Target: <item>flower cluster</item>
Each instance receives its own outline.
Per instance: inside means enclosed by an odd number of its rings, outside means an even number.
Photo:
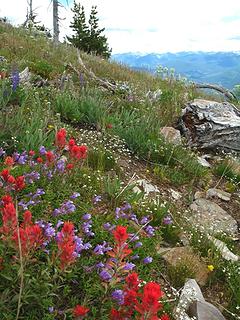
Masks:
[[[18,227],[18,222],[16,209],[14,205],[10,196],[6,195],[2,197],[1,203],[3,204],[3,208],[1,209],[2,213],[2,227],[0,228],[0,232],[3,236],[3,239],[13,242],[14,246],[19,250],[19,244],[20,242],[22,254],[26,256],[32,251],[38,249],[42,244],[44,240],[43,234],[41,228],[36,224],[32,223],[32,215],[30,211],[25,211],[23,216],[23,220],[22,224]]]
[[[0,187],[4,187],[7,193],[8,192],[14,191],[18,192],[25,188],[25,181],[24,176],[19,176],[15,178],[14,176],[10,174],[10,170],[8,169],[3,169],[0,173],[0,178],[1,176],[0,183]]]
[[[38,225],[33,223],[32,220],[32,215],[30,211],[25,211],[23,218],[23,222],[19,228],[19,233],[16,229],[13,235],[13,241],[15,242],[15,246],[18,247],[19,243],[21,243],[21,248],[23,255],[27,256],[31,251],[35,251],[36,249],[40,248],[44,240],[43,234],[41,229]]]
[[[135,213],[131,210],[132,208],[130,204],[129,203],[125,203],[121,206],[123,207],[117,207],[115,211],[116,220],[117,219],[124,219],[132,221],[134,221],[137,225],[142,226],[142,230],[145,231],[146,235],[149,237],[151,237],[155,235],[155,228],[149,224],[151,220],[149,216],[145,216],[140,219],[138,219]]]
[[[85,243],[84,245],[82,238],[79,237],[75,235],[74,225],[72,222],[68,221],[64,223],[61,231],[57,233],[56,238],[57,243],[58,247],[58,255],[60,262],[60,266],[63,270],[64,269],[76,260],[77,257],[79,257],[82,250],[87,250],[91,248],[92,247],[90,243]]]
[[[122,290],[115,290],[112,294],[113,300],[117,302],[120,307],[117,309],[111,309],[110,319],[113,320],[135,319],[160,320],[169,320],[170,318],[167,314],[163,314],[162,309],[162,304],[159,302],[163,295],[163,293],[159,284],[154,282],[150,282],[144,285],[142,290],[141,288],[139,279],[137,273],[131,273],[126,277],[125,284]],[[157,316],[160,312],[162,313],[161,317]]]

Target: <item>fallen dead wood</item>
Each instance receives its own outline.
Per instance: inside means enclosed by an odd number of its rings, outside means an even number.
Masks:
[[[216,149],[240,152],[240,111],[232,104],[228,102],[224,102],[220,103],[215,101],[211,101],[199,99],[195,99],[194,101],[187,103],[179,122],[179,128],[187,139],[189,145],[203,149],[218,150]]]
[[[227,89],[217,85],[211,84],[204,84],[194,83],[194,87],[198,89],[209,89],[217,91],[224,95],[227,99],[232,100],[237,100],[237,99],[233,92],[232,92]]]
[[[81,72],[84,72],[89,78],[97,83],[102,87],[112,92],[113,93],[115,93],[117,89],[117,86],[113,84],[106,80],[104,80],[96,76],[93,71],[90,70],[86,67],[81,58],[80,53],[81,52],[77,51],[79,66],[80,64],[81,71],[80,71],[73,66],[72,65],[71,63],[67,64],[67,66],[66,67],[74,72],[80,77]]]

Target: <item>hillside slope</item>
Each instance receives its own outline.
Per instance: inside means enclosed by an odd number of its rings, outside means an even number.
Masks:
[[[198,215],[190,209],[195,199],[200,197],[200,202],[211,202],[211,207],[223,209],[235,227],[239,218],[239,196],[240,172],[239,157],[212,154],[209,159],[210,167],[206,168],[199,163],[200,151],[189,149],[184,140],[177,145],[164,138],[160,131],[166,126],[175,126],[187,101],[203,97],[211,99],[184,82],[173,79],[165,80],[80,52],[80,59],[76,49],[65,44],[56,45],[38,33],[0,23],[0,210],[0,318],[5,320],[16,319],[85,319],[100,320],[125,318],[132,319],[179,319],[176,313],[180,293],[187,278],[195,278],[199,282],[205,298],[223,312],[226,319],[239,319],[240,291],[238,233],[230,234],[225,230],[214,234],[215,238],[225,243],[233,260],[227,260],[200,224],[190,220]],[[229,202],[220,198],[206,199],[208,190],[216,187],[222,191],[228,191]],[[175,262],[164,255],[169,250],[174,253]],[[31,72],[23,79],[21,73],[27,67]],[[209,218],[206,223],[214,226],[215,220]]]

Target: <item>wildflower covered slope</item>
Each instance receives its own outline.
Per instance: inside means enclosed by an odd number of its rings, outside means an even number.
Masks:
[[[238,231],[231,235],[227,232],[208,234],[202,226],[203,222],[214,230],[217,219],[193,219],[199,217],[199,212],[192,212],[191,208],[198,203],[205,203],[229,213],[235,226],[239,217],[239,156],[226,155],[205,157],[210,164],[207,168],[200,164],[201,152],[189,149],[179,132],[178,144],[172,143],[162,135],[170,126],[176,127],[183,107],[187,101],[206,96],[195,90],[190,83],[182,79],[176,79],[172,73],[167,73],[164,78],[130,70],[124,67],[78,51],[68,45],[60,43],[57,47],[48,39],[33,30],[26,30],[0,22],[0,41],[6,45],[0,47],[0,281],[0,319],[159,319],[164,320],[182,317],[185,311],[181,309],[181,294],[188,278],[194,278],[200,284],[204,298],[224,313],[226,319],[238,319],[240,300]],[[215,195],[211,197],[211,189],[215,189]]]

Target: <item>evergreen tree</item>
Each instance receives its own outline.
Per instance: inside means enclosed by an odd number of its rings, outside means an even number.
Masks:
[[[109,58],[111,54],[111,51],[108,46],[107,42],[107,38],[103,35],[102,34],[105,30],[105,28],[100,29],[98,23],[99,19],[97,17],[97,8],[96,6],[92,6],[91,12],[89,20],[90,33],[90,37],[89,41],[90,45],[90,52],[97,54],[95,55],[100,55],[106,58]]]
[[[68,41],[76,47],[88,53],[89,47],[88,41],[89,37],[89,30],[86,21],[84,7],[74,1],[74,6],[72,10],[74,14],[73,21],[74,22],[71,22],[70,26],[73,30],[76,33],[71,37],[67,37]]]
[[[111,51],[108,46],[107,39],[102,33],[105,29],[99,29],[98,23],[99,19],[97,17],[97,11],[95,6],[93,6],[91,12],[88,23],[90,25],[87,25],[84,7],[74,1],[74,6],[72,10],[74,14],[73,21],[70,25],[74,32],[74,35],[71,37],[67,37],[68,41],[78,48],[88,53],[92,53],[106,58],[110,58]]]

